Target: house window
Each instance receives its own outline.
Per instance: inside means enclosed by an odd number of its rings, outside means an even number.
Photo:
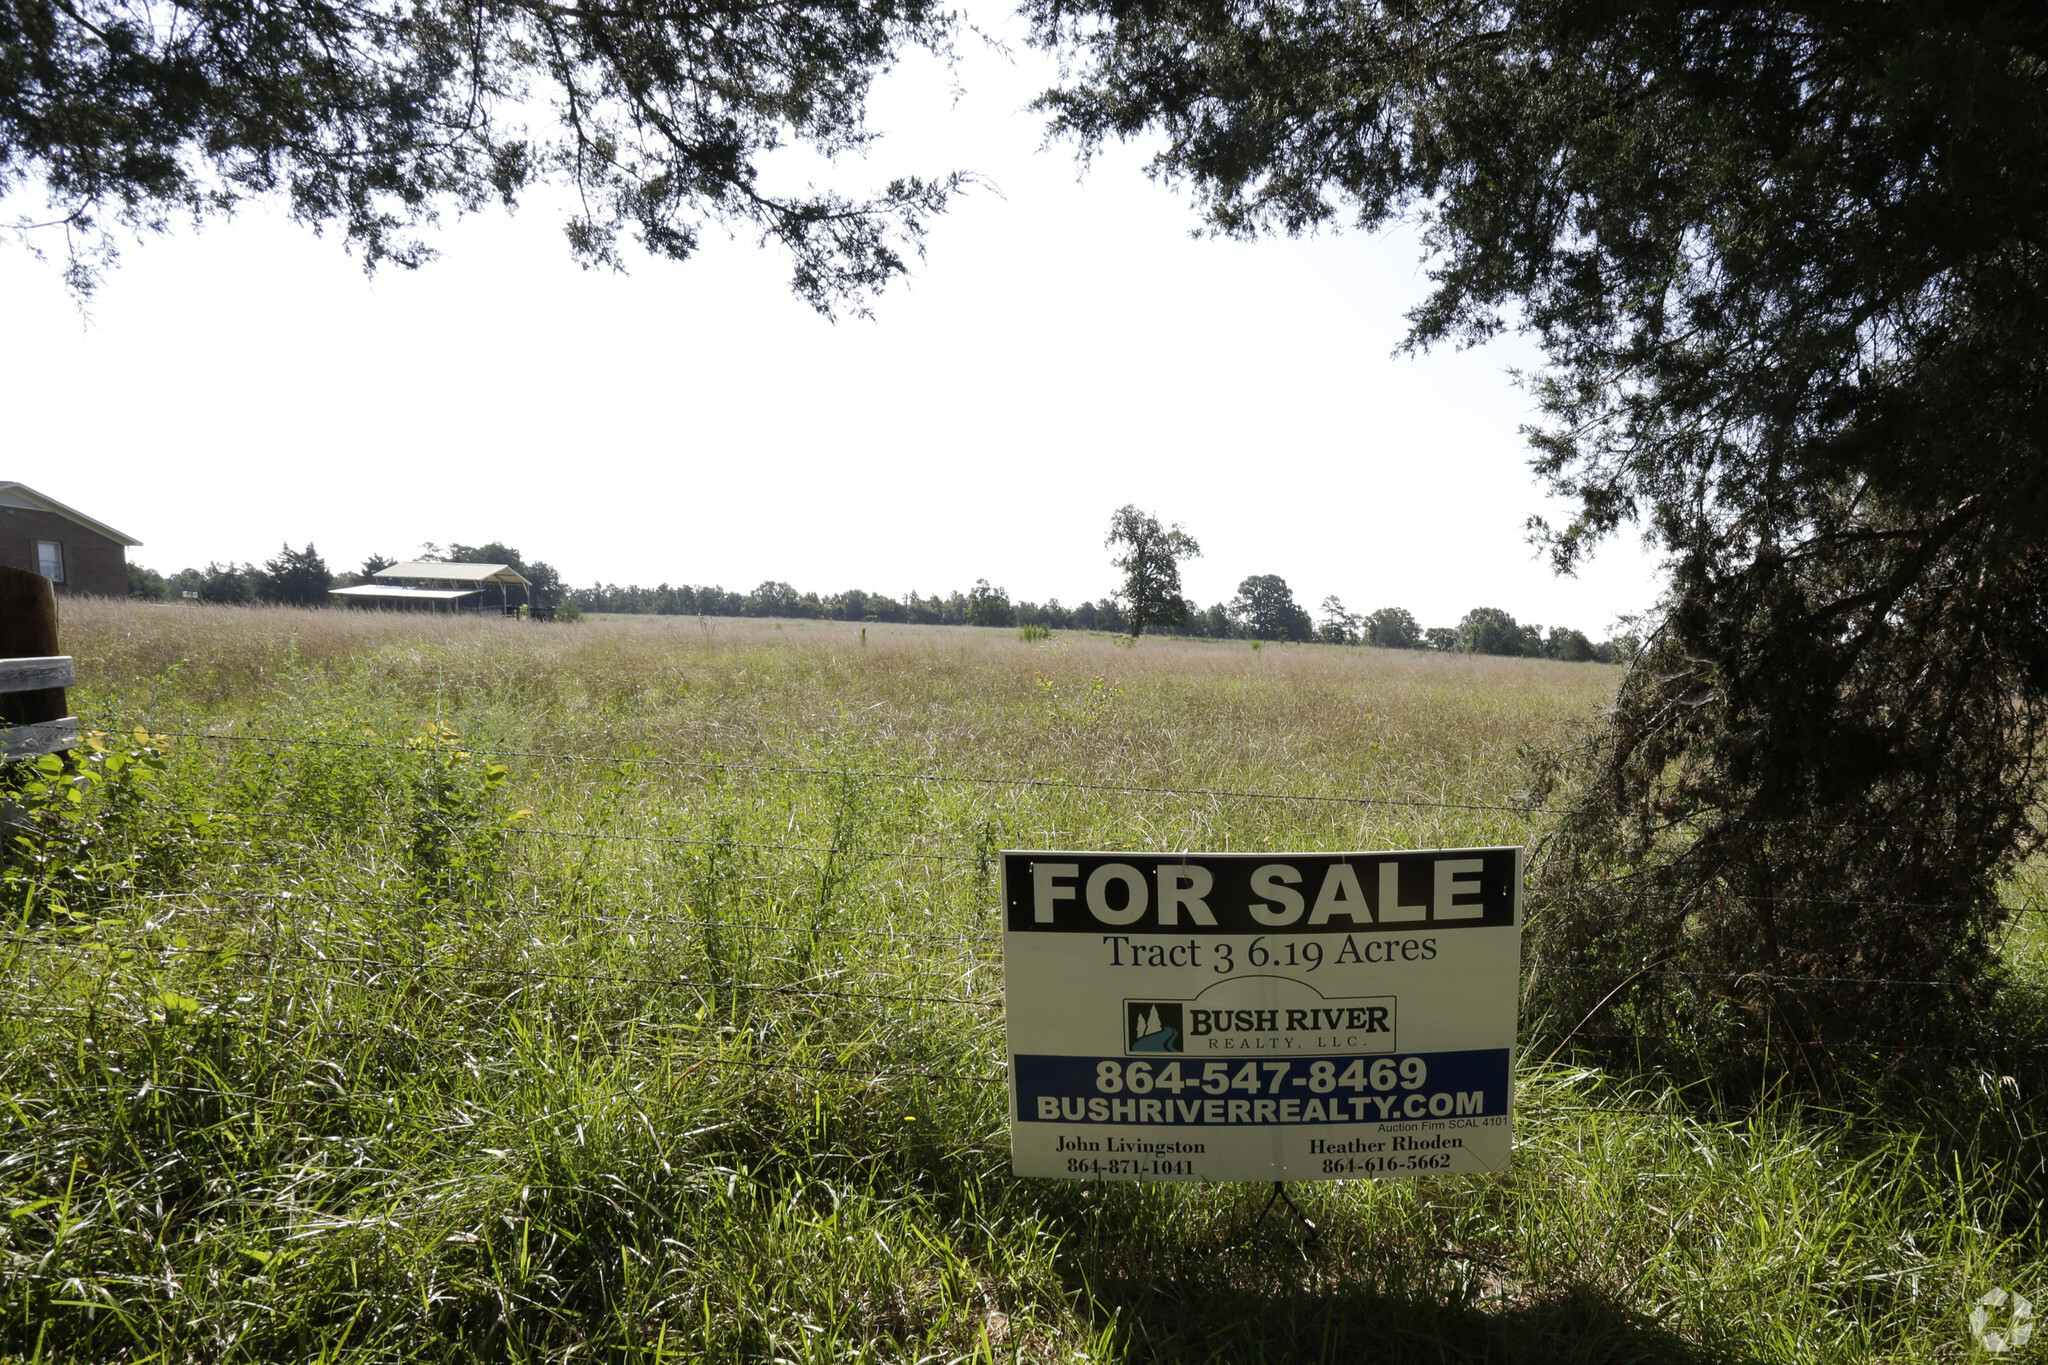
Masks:
[[[38,571],[43,577],[50,579],[54,583],[61,583],[65,580],[63,547],[61,542],[38,540],[36,544]]]

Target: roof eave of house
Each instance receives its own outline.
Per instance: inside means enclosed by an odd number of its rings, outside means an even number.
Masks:
[[[141,546],[142,542],[64,504],[53,498],[18,481],[0,479],[0,493],[14,492],[40,505],[46,510],[71,520],[105,537],[119,542],[127,547]]]

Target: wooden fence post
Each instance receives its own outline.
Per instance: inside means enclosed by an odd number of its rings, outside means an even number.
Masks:
[[[67,714],[66,688],[74,683],[73,660],[60,654],[57,606],[53,584],[41,575],[0,565],[0,727],[0,762],[74,747],[77,725]]]

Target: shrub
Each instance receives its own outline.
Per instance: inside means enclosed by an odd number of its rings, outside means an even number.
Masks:
[[[139,728],[123,739],[95,731],[86,735],[80,748],[15,765],[6,778],[15,810],[0,857],[0,903],[17,923],[84,913],[149,880],[137,875],[161,861],[155,841],[135,828],[150,782],[165,769],[162,739]]]
[[[408,840],[404,858],[422,903],[473,906],[494,905],[504,869],[505,844],[510,829],[532,812],[523,810],[507,814],[500,804],[507,767],[469,752],[453,729],[432,721],[406,745],[418,756],[408,783]]]

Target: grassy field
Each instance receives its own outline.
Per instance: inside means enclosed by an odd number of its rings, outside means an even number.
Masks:
[[[1718,1114],[1652,1080],[1526,1056],[1517,1079],[1517,1165],[1508,1175],[1297,1187],[1316,1229],[1259,1214],[1264,1188],[1025,1183],[1007,1175],[993,854],[1004,846],[1327,848],[1527,842],[1542,832],[1512,807],[1525,747],[1564,744],[1614,688],[1605,667],[1327,648],[1054,636],[826,623],[618,619],[563,625],[90,602],[66,605],[78,712],[109,733],[93,780],[32,795],[54,835],[13,868],[0,1045],[0,1358],[105,1360],[1956,1361],[1990,1358],[1966,1319],[1987,1290],[2048,1300],[2039,1231],[2015,1181],[1894,1115],[1784,1104],[1761,1113]],[[2015,939],[2012,960],[2048,982],[2039,936]],[[2009,1088],[1991,1075],[1980,1102],[1995,1119]]]

